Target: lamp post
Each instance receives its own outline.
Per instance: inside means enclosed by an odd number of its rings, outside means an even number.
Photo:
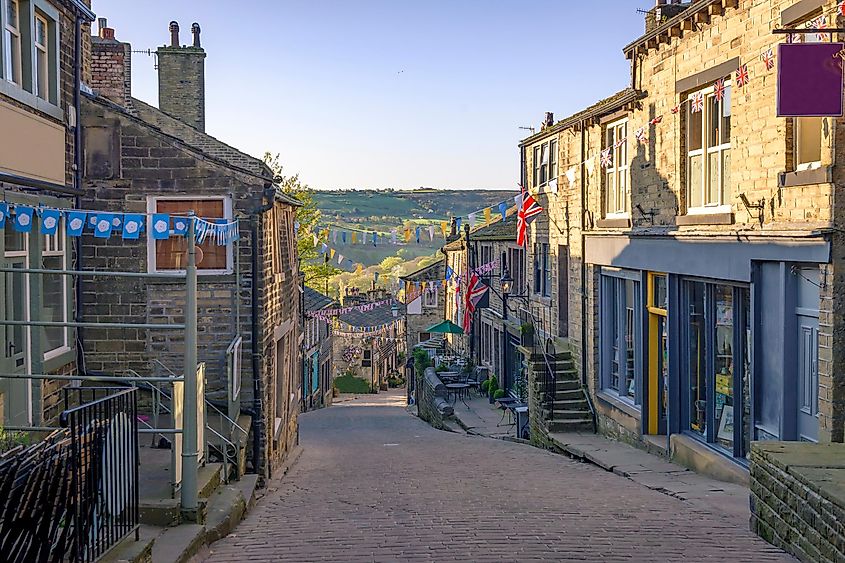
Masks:
[[[508,310],[507,301],[512,288],[513,280],[506,265],[503,269],[500,279],[503,305],[503,320],[508,320]]]

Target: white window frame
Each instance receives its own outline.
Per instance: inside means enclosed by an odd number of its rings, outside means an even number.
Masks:
[[[43,235],[42,239],[44,243],[41,253],[41,263],[40,267],[44,268],[43,257],[62,257],[61,269],[68,269],[68,240],[63,221],[60,222],[56,235]],[[71,351],[69,329],[69,327],[63,327],[63,332],[64,344],[56,348],[44,351],[43,358],[46,361]],[[61,274],[60,278],[63,286],[62,315],[58,322],[67,322],[70,298],[69,291],[69,277]],[[61,244],[60,248],[57,244],[59,240]]]
[[[606,218],[629,218],[630,182],[627,133],[628,125],[628,118],[624,117],[607,125],[605,133],[605,150],[609,149],[611,153],[611,163],[605,170],[605,194],[604,209]],[[613,190],[616,205],[611,209],[610,203],[611,185]],[[619,187],[622,179],[626,180],[624,188]],[[625,142],[616,147],[616,143],[625,138]]]
[[[33,47],[32,73],[33,75],[33,94],[46,101],[50,101],[50,96],[52,84],[50,77],[50,24],[48,20],[39,10],[34,13],[32,33]],[[39,23],[44,25],[45,44],[38,41],[38,29]],[[39,55],[43,56],[43,61],[39,61]]]
[[[701,115],[702,124],[701,131],[701,148],[694,150],[687,149],[686,162],[686,177],[687,215],[725,213],[731,212],[731,205],[725,196],[729,188],[726,184],[723,166],[725,154],[731,150],[730,137],[727,142],[712,146],[708,144],[709,123],[711,119],[711,101],[714,97],[714,86],[710,87],[690,93],[687,97],[686,109],[687,113],[687,119],[686,136],[689,144],[690,122],[692,111],[692,98],[700,92],[704,98],[704,106]],[[720,184],[718,201],[712,202],[705,201],[708,190],[710,157],[713,154],[718,154],[719,171],[718,180]],[[698,188],[701,192],[700,197],[704,205],[692,206],[692,189],[691,160],[696,157],[701,157],[701,182]],[[724,83],[731,106],[733,105],[732,97],[733,91],[731,78],[725,78]]]
[[[3,78],[19,87],[23,87],[23,71],[24,53],[21,34],[21,6],[19,0],[2,0],[0,3],[0,10],[2,10],[3,32],[3,39],[0,48],[2,51],[2,64]],[[12,4],[16,6],[17,27],[12,26],[8,19],[8,7]],[[10,76],[12,72],[11,64],[13,47],[17,46],[17,76]]]
[[[429,282],[426,289],[423,293],[423,308],[437,308],[438,304],[439,289],[437,285],[436,285],[431,282]]]
[[[800,147],[802,122],[808,119],[819,119],[819,127],[823,132],[823,124],[824,118],[804,117],[794,117],[793,148],[793,152],[796,165],[794,170],[800,171],[817,169],[821,167],[821,131],[818,148],[819,152],[819,160],[804,162],[799,162],[801,152]]]
[[[550,181],[557,178],[558,170],[559,144],[557,138],[551,138],[532,147],[533,170],[532,181],[533,188],[543,191],[542,188],[547,187]]]
[[[185,270],[157,270],[155,240],[148,234],[152,232],[152,214],[156,213],[158,201],[205,200],[222,200],[224,204],[224,218],[229,221],[233,221],[232,197],[227,195],[211,196],[185,195],[163,195],[159,196],[147,196],[147,210],[148,214],[147,221],[147,267],[149,273],[171,274],[175,276],[184,275]],[[234,261],[233,243],[227,244],[226,257],[227,264],[225,269],[197,269],[197,276],[221,275],[230,274],[234,271],[233,265]]]

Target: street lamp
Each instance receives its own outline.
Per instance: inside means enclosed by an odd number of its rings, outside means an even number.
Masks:
[[[513,280],[507,267],[503,267],[502,273],[500,278],[503,306],[503,320],[508,320],[508,310],[507,301],[512,289]]]
[[[399,308],[396,302],[392,302],[394,303],[391,306],[391,312],[393,317],[396,318],[398,317],[399,309]]]

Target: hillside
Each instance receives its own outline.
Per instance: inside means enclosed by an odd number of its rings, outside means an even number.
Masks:
[[[400,234],[400,245],[384,244],[375,247],[371,244],[346,245],[342,247],[344,255],[354,261],[369,266],[378,264],[388,257],[397,256],[406,261],[433,254],[442,246],[443,242],[439,224],[455,216],[466,218],[468,214],[492,206],[496,214],[499,202],[506,201],[511,204],[516,191],[460,190],[436,190],[423,189],[414,191],[374,190],[338,191],[314,191],[314,199],[322,215],[321,226],[325,228],[349,228],[388,233],[395,228]],[[401,235],[406,226],[426,225],[437,224],[435,240],[431,242],[425,229],[419,245],[414,239],[410,244],[405,245]],[[482,221],[482,213],[477,219]]]

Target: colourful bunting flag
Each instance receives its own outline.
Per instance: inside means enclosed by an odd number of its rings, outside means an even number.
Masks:
[[[173,234],[180,236],[187,236],[189,228],[189,222],[188,218],[184,217],[174,217],[172,222],[173,224]],[[201,223],[197,221],[197,225],[204,223],[204,221]]]
[[[144,223],[143,215],[137,214],[126,214],[124,218],[122,234],[122,238],[129,240],[138,239]]]
[[[15,216],[14,227],[16,231],[23,233],[31,233],[34,208],[28,206],[16,205],[15,208]]]
[[[505,202],[501,202],[498,207],[500,213],[502,217],[502,222],[506,221],[507,205]]]
[[[0,228],[4,228],[5,226],[6,219],[8,215],[9,210],[8,203],[4,202],[0,202]]]
[[[330,249],[330,258],[333,259],[334,259],[336,252],[334,248]]]
[[[169,214],[154,214],[151,219],[152,231],[153,240],[164,240],[169,238],[170,222],[170,218]]]
[[[357,240],[357,232],[354,232],[354,230],[351,234],[351,240],[352,244],[356,244]]]
[[[470,213],[468,216],[469,224],[471,229],[475,227],[476,221],[476,213]]]
[[[69,236],[77,237],[81,236],[86,223],[86,213],[81,211],[71,211],[67,213],[66,222],[66,231]]]
[[[489,207],[484,210],[485,224],[488,225],[491,223],[492,211]]]
[[[55,235],[58,229],[61,212],[57,209],[41,209],[41,233],[45,235]]]
[[[428,229],[430,240],[433,241],[435,236],[435,226],[433,225],[429,225]]]
[[[97,238],[110,238],[113,225],[113,214],[109,213],[98,213],[97,218],[97,222],[95,226],[94,235]]]

